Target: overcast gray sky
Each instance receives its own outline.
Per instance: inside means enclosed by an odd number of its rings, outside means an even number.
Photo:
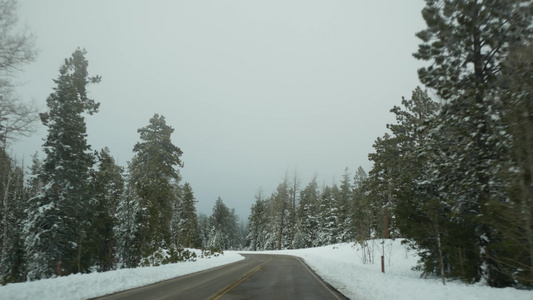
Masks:
[[[400,103],[402,96],[410,97],[412,91],[419,83],[416,71],[423,64],[412,57],[419,42],[414,34],[425,27],[420,12],[424,4],[423,0],[322,0],[212,0],[165,1],[101,0],[20,0],[20,20],[37,36],[38,60],[26,68],[20,79],[26,83],[18,91],[22,98],[35,102],[44,112],[46,98],[51,92],[61,64],[77,47],[86,48],[90,75],[102,75],[102,83],[88,87],[93,98],[101,103],[100,113],[87,117],[89,143],[97,150],[107,146],[121,165],[132,159],[132,146],[139,141],[138,129],[147,125],[154,113],[165,115],[168,124],[174,128],[173,143],[182,149],[185,166],[181,171],[183,180],[191,184],[198,202],[198,210],[209,215],[218,196],[244,219],[248,217],[250,207],[259,188],[269,195],[284,178],[286,171],[292,174],[296,168],[303,188],[317,172],[320,184],[338,183],[346,166],[353,173],[359,165],[368,171],[371,165],[367,158],[375,139],[386,132],[385,124],[395,120],[389,110]],[[39,124],[37,133],[13,145],[14,153],[26,159],[41,148],[47,129]]]

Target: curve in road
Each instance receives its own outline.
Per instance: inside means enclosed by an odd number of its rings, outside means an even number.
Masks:
[[[98,298],[107,300],[128,299],[136,300],[147,299],[161,300],[168,299],[206,299],[210,300],[257,299],[348,299],[322,281],[302,260],[294,256],[282,255],[252,254],[242,254],[246,259],[235,263],[195,273],[150,285]]]

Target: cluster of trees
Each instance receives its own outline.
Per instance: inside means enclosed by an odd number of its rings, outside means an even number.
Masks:
[[[466,282],[485,282],[491,286],[533,286],[533,280],[533,92],[533,56],[532,29],[533,5],[530,0],[488,1],[445,1],[427,0],[422,13],[428,27],[416,35],[423,41],[414,56],[430,64],[419,70],[419,79],[434,94],[433,99],[427,91],[417,88],[410,99],[402,99],[402,107],[395,107],[391,110],[396,116],[396,123],[387,125],[391,132],[376,140],[374,145],[375,151],[369,157],[374,163],[367,182],[369,196],[389,212],[391,225],[419,251],[421,259],[419,268],[426,274],[435,274],[447,278],[459,278]]]
[[[215,250],[242,249],[245,243],[244,238],[246,235],[246,229],[244,225],[239,223],[239,219],[233,208],[229,209],[223,202],[223,200],[219,197],[216,201],[211,215],[208,217],[202,214],[200,215],[201,221],[199,226],[203,235],[202,245],[206,248]]]
[[[22,104],[13,94],[14,80],[21,65],[33,61],[35,56],[33,38],[29,33],[16,31],[16,0],[0,1],[0,213],[1,234],[0,283],[33,280],[96,270],[105,271],[117,268],[176,262],[189,256],[186,247],[226,249],[241,247],[243,231],[233,210],[229,210],[219,198],[211,216],[197,216],[194,193],[189,183],[181,183],[180,169],[183,165],[181,160],[182,150],[170,141],[174,129],[167,125],[164,117],[156,114],[149,120],[149,125],[138,130],[141,140],[133,146],[134,157],[126,167],[118,166],[107,148],[97,151],[92,150],[87,141],[85,117],[98,112],[99,103],[88,97],[87,87],[100,81],[100,76],[89,76],[85,50],[77,49],[60,67],[53,91],[47,99],[47,111],[38,115],[33,107]],[[31,133],[33,124],[38,118],[47,129],[48,134],[43,146],[45,158],[41,161],[35,153],[28,173],[23,163],[17,161],[7,151],[8,140],[15,140],[18,136]]]
[[[134,156],[127,169],[117,165],[107,148],[95,153],[87,142],[85,116],[98,112],[99,103],[87,97],[87,84],[100,82],[100,76],[90,77],[87,71],[88,63],[85,57],[85,51],[79,49],[61,66],[54,91],[47,99],[48,111],[40,115],[41,122],[49,129],[43,148],[46,158],[42,161],[35,156],[32,163],[30,176],[24,176],[24,171],[6,152],[5,148],[0,149],[2,156],[1,193],[3,198],[0,219],[2,223],[2,255],[0,263],[0,273],[4,282],[31,280],[88,271],[92,269],[104,271],[120,267],[133,267],[144,264],[161,263],[154,258],[154,252],[170,253],[170,257],[160,256],[168,262],[179,260],[183,247],[200,246],[200,234],[197,221],[194,194],[189,183],[180,184],[181,150],[171,143],[172,127],[168,126],[163,116],[154,115],[146,127],[139,129],[140,141],[133,148]]]
[[[298,175],[295,173],[292,179],[286,177],[269,197],[264,197],[261,189],[256,196],[256,200],[251,209],[248,226],[247,247],[252,250],[289,249],[313,247],[342,242],[352,241],[356,239],[360,241],[379,236],[377,232],[383,230],[383,224],[378,219],[380,214],[369,212],[380,208],[368,202],[365,191],[364,183],[367,177],[366,173],[360,166],[352,180],[347,168],[339,186],[335,185],[319,187],[316,176],[301,190]]]
[[[87,85],[100,82],[100,76],[89,77],[85,50],[78,49],[64,63],[55,82],[54,92],[47,99],[48,111],[40,114],[41,121],[49,130],[43,149],[46,156],[43,161],[34,155],[29,176],[20,165],[0,147],[1,160],[0,189],[2,197],[0,220],[2,224],[0,274],[2,283],[33,280],[96,270],[105,271],[123,267],[132,267],[177,262],[190,256],[185,247],[207,247],[213,250],[240,248],[243,243],[243,227],[238,225],[238,217],[218,198],[210,217],[196,214],[194,193],[189,183],[181,183],[179,168],[183,166],[181,159],[182,151],[170,141],[174,129],[167,124],[164,117],[156,114],[150,119],[148,125],[138,130],[141,139],[133,147],[134,156],[126,170],[115,162],[108,149],[93,151],[87,141],[85,117],[98,111],[99,103],[87,97]]]
[[[419,268],[426,275],[437,275],[446,278],[457,278],[469,283],[482,282],[495,287],[513,286],[520,287],[533,287],[533,23],[533,3],[529,0],[489,1],[427,0],[422,14],[428,28],[416,34],[422,41],[414,57],[429,63],[418,71],[420,80],[429,90],[415,88],[410,99],[402,99],[402,106],[396,106],[390,111],[396,115],[396,123],[386,125],[390,132],[376,140],[369,158],[374,164],[366,179],[360,170],[352,187],[345,174],[340,187],[324,187],[319,192],[315,179],[299,192],[296,177],[290,185],[286,178],[266,200],[259,192],[249,218],[248,246],[252,249],[272,249],[310,247],[354,239],[360,241],[375,237],[403,237],[421,256]]]

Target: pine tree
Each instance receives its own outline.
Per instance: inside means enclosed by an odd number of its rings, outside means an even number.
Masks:
[[[501,112],[497,110],[500,105],[497,98],[490,96],[494,93],[497,77],[501,70],[503,60],[509,54],[509,48],[530,41],[533,31],[531,24],[533,5],[530,0],[489,1],[435,0],[426,0],[426,6],[422,13],[428,27],[416,35],[423,41],[414,57],[430,62],[431,66],[419,69],[419,78],[427,87],[435,89],[438,95],[447,101],[440,113],[441,124],[450,133],[440,137],[439,144],[432,148],[445,149],[446,158],[437,165],[439,172],[437,180],[438,184],[447,188],[440,197],[448,195],[452,211],[459,212],[458,224],[462,224],[466,228],[473,228],[477,237],[478,257],[474,260],[465,263],[479,266],[476,276],[467,280],[485,281],[492,286],[506,286],[510,279],[500,268],[498,254],[492,247],[500,242],[492,236],[497,233],[497,229],[490,226],[491,200],[503,197],[503,180],[498,175],[501,168],[500,159],[504,153],[498,143],[501,138]]]
[[[172,244],[171,235],[172,204],[176,199],[174,185],[179,182],[180,176],[177,168],[183,166],[181,159],[182,151],[172,143],[171,138],[174,129],[167,125],[164,117],[156,114],[149,120],[149,125],[138,130],[141,140],[132,148],[135,155],[129,166],[130,178],[135,200],[138,201],[139,210],[135,217],[135,223],[140,224],[135,234],[136,243],[142,257],[147,257],[161,248],[166,248]]]
[[[171,233],[175,236],[176,246],[187,247],[196,247],[200,246],[198,231],[198,220],[195,205],[196,201],[193,192],[192,188],[189,183],[184,183],[182,190],[181,197],[176,201],[176,205],[174,209],[174,228]]]
[[[94,162],[94,157],[87,142],[86,125],[83,113],[93,114],[98,111],[99,104],[87,96],[86,86],[90,83],[99,83],[100,77],[89,77],[87,71],[88,63],[85,57],[87,51],[78,49],[68,58],[60,69],[60,76],[54,81],[57,85],[47,100],[48,112],[41,114],[42,123],[48,127],[48,136],[43,146],[46,156],[40,178],[45,185],[42,191],[31,199],[27,228],[28,235],[27,244],[29,279],[36,279],[85,271],[89,268],[87,259],[84,255],[87,233],[90,223],[87,210],[91,196],[88,190],[90,182],[90,170]]]
[[[209,226],[209,221],[208,216],[202,213],[201,212],[198,216],[198,228],[199,236],[202,248],[204,248],[208,247],[210,229]]]
[[[290,218],[291,229],[290,232],[290,240],[289,245],[290,249],[294,249],[294,241],[296,225],[296,219],[297,215],[296,214],[297,208],[299,185],[300,184],[297,172],[295,169],[292,182],[292,186],[289,192],[290,196],[289,210]]]
[[[277,237],[277,250],[289,248],[290,238],[290,214],[289,209],[290,203],[289,189],[287,176],[284,181],[278,185],[276,192],[272,200],[272,202],[274,213],[272,221],[275,225]]]
[[[338,189],[335,184],[333,188],[326,186],[321,194],[319,213],[318,217],[319,221],[319,226],[318,241],[319,245],[326,245],[333,244],[339,242],[339,225],[337,196],[338,194]]]
[[[207,245],[210,248],[218,250],[236,249],[241,246],[240,234],[239,233],[237,217],[234,210],[230,210],[223,202],[220,196],[215,203],[212,214],[208,219],[209,227],[209,237]]]
[[[395,180],[401,171],[397,164],[400,152],[395,140],[390,134],[386,133],[382,138],[378,138],[373,145],[376,153],[369,154],[369,160],[374,162],[374,167],[369,171],[367,182],[368,196],[371,200],[368,209],[371,214],[370,226],[371,230],[371,237],[389,238],[390,226],[390,218],[389,211],[392,210],[396,201],[393,186]]]
[[[91,215],[93,219],[92,225],[90,233],[91,254],[94,258],[94,262],[100,271],[106,271],[114,269],[116,261],[117,239],[115,235],[115,228],[118,222],[117,215],[117,210],[119,202],[123,195],[124,187],[123,168],[117,165],[111,156],[108,149],[106,147],[98,153],[98,165],[97,170],[94,175],[92,191],[94,196],[94,200],[91,204]]]
[[[297,214],[298,218],[296,234],[296,248],[306,248],[318,246],[319,222],[319,215],[320,193],[318,189],[317,178],[316,174],[311,181],[300,193],[300,203]]]
[[[252,205],[250,215],[248,220],[249,226],[249,231],[247,236],[247,240],[251,250],[255,251],[260,250],[265,250],[264,246],[265,242],[264,237],[267,226],[269,222],[268,217],[268,208],[266,202],[262,196],[262,190],[260,190],[256,196],[256,202]]]
[[[338,199],[338,213],[339,235],[340,241],[345,242],[353,240],[354,236],[353,220],[353,216],[351,208],[353,205],[353,188],[348,168],[346,168],[342,178],[341,184],[339,188]]]
[[[503,118],[508,134],[507,139],[500,145],[508,145],[508,159],[504,163],[502,170],[502,176],[507,180],[506,190],[509,196],[505,201],[497,201],[495,212],[491,217],[490,224],[498,228],[498,233],[504,237],[504,242],[496,250],[505,253],[499,261],[506,273],[511,274],[515,281],[524,286],[533,286],[533,189],[533,151],[533,97],[533,43],[527,46],[514,48],[504,63],[502,73],[499,79],[500,89],[497,95],[505,105]]]
[[[440,160],[439,149],[432,149],[428,144],[431,137],[430,130],[437,120],[436,116],[439,111],[439,105],[428,96],[427,92],[418,88],[413,91],[411,99],[402,98],[402,107],[395,106],[391,111],[396,115],[396,124],[388,124],[387,127],[393,132],[395,147],[399,149],[396,167],[399,171],[393,177],[393,191],[396,201],[392,211],[396,226],[404,236],[415,242],[412,246],[418,249],[423,265],[424,274],[440,274],[444,283],[445,271],[444,266],[449,271],[453,269],[445,258],[454,255],[445,251],[445,246],[449,246],[446,239],[450,237],[446,230],[450,216],[448,204],[438,194],[438,185],[435,181],[434,174],[438,172],[433,161]],[[442,129],[438,134],[443,135]]]
[[[369,202],[368,204],[369,197],[367,197],[365,187],[366,189],[367,174],[361,166],[359,166],[354,176],[353,183],[353,200],[351,209],[352,213],[352,225],[354,229],[355,240],[362,242],[371,238],[370,231],[371,231],[372,217]]]
[[[141,259],[141,247],[136,238],[141,224],[137,223],[136,219],[140,212],[140,207],[138,199],[135,194],[132,181],[128,173],[124,177],[125,183],[125,190],[118,204],[117,211],[117,219],[121,221],[115,226],[114,231],[118,242],[117,249],[118,262],[120,267],[131,268],[137,267]]]
[[[14,160],[5,153],[4,149],[0,148],[0,179],[0,218],[1,233],[0,238],[0,284],[5,284],[9,282],[16,282],[23,281],[25,277],[25,265],[23,239],[23,222],[25,215],[26,200],[24,190],[24,175],[22,169],[18,166]]]

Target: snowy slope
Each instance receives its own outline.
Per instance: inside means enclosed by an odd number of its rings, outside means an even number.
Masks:
[[[420,272],[410,270],[416,263],[417,258],[396,240],[385,242],[386,266],[386,273],[382,275],[380,267],[380,258],[382,246],[379,241],[372,242],[375,264],[362,264],[362,250],[351,243],[338,244],[318,248],[259,252],[273,254],[288,254],[302,257],[320,276],[347,296],[353,299],[465,299],[494,300],[498,299],[533,300],[533,291],[523,291],[510,288],[498,289],[477,285],[466,285],[457,281],[449,282],[444,286],[439,278],[429,279],[419,279]],[[84,299],[144,285],[218,266],[243,259],[237,252],[227,251],[223,256],[201,259],[196,262],[188,262],[163,266],[121,270],[99,273],[76,275],[25,283],[11,284],[0,288],[0,299]]]

